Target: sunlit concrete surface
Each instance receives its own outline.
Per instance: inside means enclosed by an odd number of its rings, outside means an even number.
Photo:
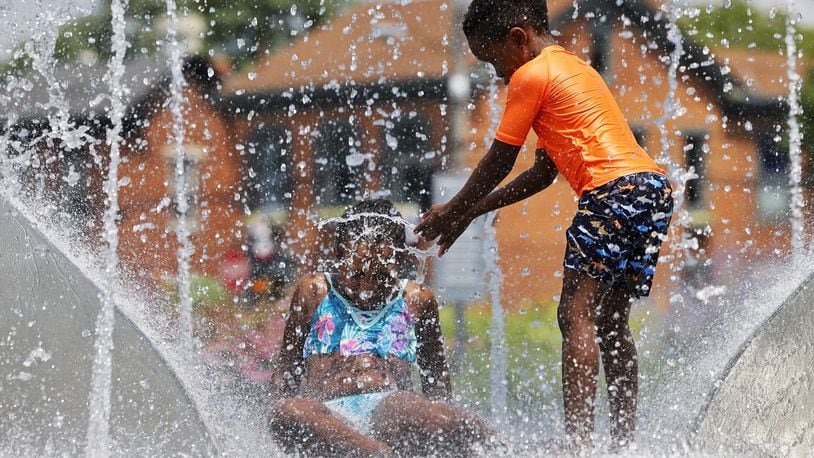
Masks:
[[[85,449],[89,414],[89,400],[94,352],[95,320],[100,307],[99,289],[4,200],[0,200],[0,285],[0,335],[4,336],[0,344],[0,427],[0,456],[82,455]],[[182,385],[145,336],[122,314],[117,311],[115,320],[112,378],[111,438],[115,455],[142,456],[212,455],[216,453],[197,411]]]
[[[712,452],[756,453],[777,456],[809,456],[814,448],[814,386],[811,381],[814,374],[814,276],[812,276],[758,329],[753,338],[744,344],[742,353],[735,358],[712,398],[699,424],[698,439],[703,449]]]

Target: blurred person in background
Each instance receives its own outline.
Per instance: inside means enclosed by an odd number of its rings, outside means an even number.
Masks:
[[[286,298],[289,287],[296,278],[296,266],[292,257],[285,248],[285,232],[281,226],[271,224],[261,219],[249,223],[249,259],[251,271],[251,278],[248,292],[251,304],[256,304],[260,301],[267,300],[273,301]]]

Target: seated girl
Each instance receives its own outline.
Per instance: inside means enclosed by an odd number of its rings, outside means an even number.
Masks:
[[[357,204],[347,210],[335,228],[336,271],[308,275],[300,280],[291,302],[273,387],[281,399],[272,413],[271,426],[275,435],[287,448],[320,455],[391,455],[466,454],[481,442],[491,440],[493,432],[481,418],[448,404],[451,393],[450,379],[442,345],[438,309],[433,292],[420,284],[398,278],[400,260],[404,257],[405,227],[396,209],[387,200],[371,200]],[[418,364],[423,396],[412,390],[412,365]]]

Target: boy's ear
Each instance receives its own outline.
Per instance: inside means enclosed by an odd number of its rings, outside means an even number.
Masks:
[[[525,29],[520,27],[512,27],[509,32],[508,38],[518,46],[522,46],[528,43],[529,37]]]

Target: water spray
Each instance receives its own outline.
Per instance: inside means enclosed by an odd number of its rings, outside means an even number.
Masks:
[[[787,0],[787,10],[785,44],[786,44],[789,116],[787,122],[789,129],[789,140],[790,174],[789,178],[790,188],[790,214],[792,255],[799,261],[805,253],[805,239],[804,216],[803,211],[805,204],[801,183],[802,179],[802,135],[798,119],[803,113],[799,98],[802,80],[796,69],[798,53],[795,39],[797,23],[794,0]]]
[[[673,291],[670,298],[670,303],[680,303],[684,301],[679,291],[681,290],[679,272],[684,268],[682,259],[686,250],[697,247],[697,240],[690,235],[689,229],[692,219],[684,204],[686,182],[699,177],[693,170],[687,170],[677,161],[673,160],[670,154],[670,149],[673,143],[670,139],[667,129],[667,122],[679,118],[684,112],[676,95],[678,88],[678,71],[681,58],[684,53],[683,36],[678,24],[678,8],[675,0],[663,7],[667,11],[668,25],[667,39],[673,44],[673,49],[669,55],[668,80],[668,92],[663,104],[663,114],[655,121],[659,128],[660,134],[661,154],[657,159],[658,163],[666,167],[674,188],[673,193],[674,204],[673,219],[670,229],[670,255],[664,258],[670,261],[671,279],[673,283]]]
[[[178,280],[179,300],[178,311],[180,316],[179,337],[183,345],[192,352],[193,344],[192,302],[190,288],[190,259],[193,252],[187,218],[189,210],[189,204],[187,192],[187,183],[186,154],[184,146],[185,138],[185,130],[183,108],[184,101],[183,92],[186,85],[182,69],[182,52],[178,37],[178,25],[177,10],[175,0],[166,0],[166,7],[168,19],[168,48],[171,64],[171,95],[170,104],[173,120],[173,128],[175,151],[175,190],[176,212],[177,219],[175,231],[179,246],[177,253],[178,257]]]
[[[119,214],[118,171],[121,160],[120,155],[122,120],[125,111],[124,92],[121,82],[125,69],[123,62],[125,57],[127,45],[125,34],[126,23],[124,15],[128,0],[112,0],[111,7],[113,35],[112,40],[113,55],[110,60],[107,79],[109,83],[112,127],[107,131],[107,142],[110,147],[110,158],[107,181],[105,187],[108,203],[104,216],[103,224],[104,228],[103,237],[107,245],[105,260],[105,283],[102,290],[102,307],[97,317],[96,326],[95,354],[92,373],[92,386],[89,402],[90,415],[87,436],[86,455],[90,457],[101,457],[108,456],[110,447],[109,422],[111,410],[112,366],[112,356],[115,302],[115,293],[118,281],[118,226],[116,220]]]

